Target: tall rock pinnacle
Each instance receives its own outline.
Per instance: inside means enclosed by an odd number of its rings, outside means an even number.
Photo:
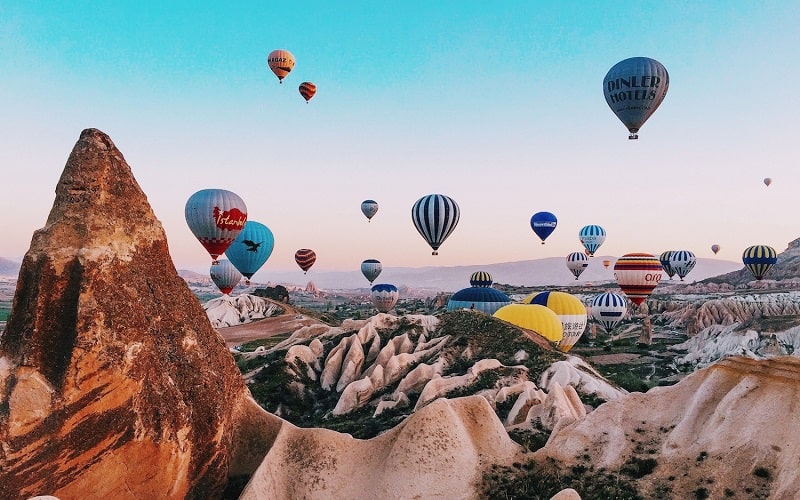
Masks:
[[[107,135],[95,129],[84,129],[67,162],[56,189],[56,197],[45,227],[36,231],[21,268],[11,314],[0,345],[0,498],[51,494],[64,498],[206,498],[218,496],[226,481],[233,441],[232,413],[248,392],[231,356],[191,291],[178,275],[169,254],[165,233],[122,155]]]

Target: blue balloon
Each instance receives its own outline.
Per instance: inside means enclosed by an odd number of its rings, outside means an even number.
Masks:
[[[494,288],[483,286],[475,286],[463,289],[452,295],[447,304],[447,311],[452,311],[462,309],[469,309],[479,311],[491,315],[500,308],[511,303],[510,298],[502,292]]]
[[[270,229],[265,225],[255,221],[247,221],[242,230],[227,250],[225,254],[238,271],[249,280],[267,260],[270,256],[274,247],[274,236]]]
[[[555,229],[557,225],[557,219],[555,215],[549,212],[537,212],[531,217],[530,224],[535,234],[542,240],[542,244],[544,244],[546,239]]]

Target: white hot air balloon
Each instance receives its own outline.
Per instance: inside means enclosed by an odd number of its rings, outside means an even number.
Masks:
[[[669,264],[671,268],[679,277],[681,281],[695,267],[696,261],[696,257],[691,251],[685,250],[672,251],[669,260]]]
[[[367,259],[362,262],[361,267],[361,271],[365,278],[372,284],[373,282],[380,274],[382,270],[382,266],[381,262],[375,259]]]
[[[575,277],[575,280],[578,280],[580,275],[581,275],[588,265],[589,261],[589,257],[583,252],[572,252],[567,256],[566,261],[566,266]]]
[[[439,194],[429,194],[416,201],[412,208],[412,220],[417,230],[433,249],[432,255],[438,255],[438,248],[453,231],[460,220],[460,209],[456,202],[448,196]]]
[[[220,259],[217,264],[211,265],[209,273],[212,280],[217,286],[223,294],[228,295],[239,282],[242,278],[242,275],[231,262],[225,259]]]
[[[595,297],[592,302],[590,309],[592,317],[597,321],[601,323],[608,334],[622,320],[627,312],[628,307],[626,298],[619,294],[611,292],[605,292]]]
[[[371,298],[374,305],[378,311],[385,313],[389,312],[394,307],[398,300],[399,294],[397,287],[390,284],[376,284],[371,287]]]
[[[603,91],[607,104],[629,131],[629,139],[638,139],[638,132],[641,127],[662,103],[669,87],[669,76],[664,66],[659,62],[653,59],[645,57],[633,57],[622,61],[614,65],[608,72],[603,81]]]

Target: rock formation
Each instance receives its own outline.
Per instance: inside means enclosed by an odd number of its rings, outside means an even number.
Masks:
[[[57,186],[55,200],[45,227],[35,232],[21,268],[11,315],[0,341],[0,497],[9,499],[50,493],[62,498],[212,498],[221,494],[231,467],[242,473],[252,472],[269,440],[245,450],[250,456],[234,453],[243,440],[233,435],[241,414],[264,424],[258,435],[270,435],[265,422],[280,423],[254,405],[228,350],[172,263],[163,230],[119,150],[105,134],[92,128],[83,131],[67,162]]]
[[[203,306],[212,325],[216,328],[221,328],[235,326],[265,318],[283,314],[285,310],[274,303],[259,296],[247,294],[242,294],[234,296],[224,295],[206,302]]]

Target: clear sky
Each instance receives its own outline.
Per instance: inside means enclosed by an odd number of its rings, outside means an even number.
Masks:
[[[300,247],[317,251],[316,269],[353,270],[366,258],[378,258],[386,266],[470,265],[559,256],[582,249],[576,234],[586,223],[603,225],[609,235],[598,255],[690,249],[700,257],[712,257],[711,244],[722,245],[718,258],[737,261],[746,245],[770,244],[779,251],[800,234],[798,211],[800,184],[797,117],[800,113],[800,2],[660,2],[475,2],[471,1],[341,2],[85,2],[0,2],[0,165],[3,185],[0,256],[17,260],[27,251],[33,231],[45,224],[63,166],[82,129],[92,127],[105,131],[122,151],[166,231],[176,267],[205,270],[210,259],[184,223],[184,203],[195,190],[214,187],[232,190],[246,201],[250,218],[270,226],[276,238],[275,252],[255,278],[268,279],[270,270],[295,269],[293,254]],[[670,71],[670,88],[663,103],[633,142],[604,100],[601,80],[612,65],[633,55],[655,58]],[[446,193],[461,205],[461,222],[435,258],[412,224],[409,210],[419,196]],[[290,49],[298,62],[282,86],[266,66],[267,53],[276,48]],[[532,213],[545,210],[557,214],[558,228],[542,247],[528,224]],[[362,199],[376,199],[381,208],[370,224],[359,210]],[[317,83],[318,93],[307,105],[296,89],[303,80]]]

